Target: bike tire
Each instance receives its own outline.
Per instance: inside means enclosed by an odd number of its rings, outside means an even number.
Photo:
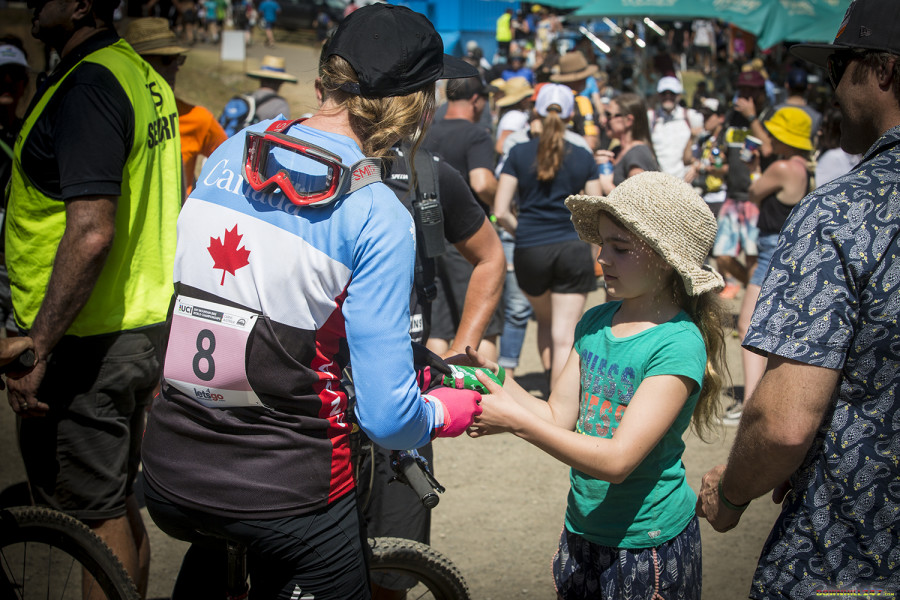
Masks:
[[[436,600],[470,600],[468,587],[459,569],[445,556],[428,545],[407,539],[387,537],[369,538],[372,555],[369,566],[370,573],[374,574],[379,573],[403,576],[415,579],[418,583],[407,596],[410,600],[417,600],[421,598],[432,598]]]
[[[0,510],[0,599],[26,600],[39,597],[71,598],[80,600],[82,596],[82,567],[90,573],[109,600],[139,600],[139,594],[125,569],[106,544],[83,523],[59,511],[40,507],[14,507]]]

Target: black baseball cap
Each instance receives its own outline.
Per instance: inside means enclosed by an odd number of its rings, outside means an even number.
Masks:
[[[900,55],[900,3],[896,0],[854,0],[848,8],[832,44],[798,44],[791,47],[790,52],[797,57],[824,68],[829,57],[837,51],[848,49],[863,49],[887,52]]]
[[[442,39],[428,19],[404,6],[377,3],[361,7],[352,13],[342,22],[327,45],[323,59],[337,55],[347,60],[356,72],[359,82],[342,86],[343,91],[367,97],[389,97],[407,95],[441,79],[471,77],[478,74],[477,68],[460,59],[444,54]]]

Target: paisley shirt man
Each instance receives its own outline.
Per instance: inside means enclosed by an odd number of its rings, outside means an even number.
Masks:
[[[753,582],[751,598],[808,598],[818,590],[862,581],[877,589],[900,590],[900,466],[900,403],[896,398],[900,381],[900,330],[897,322],[900,305],[900,185],[900,125],[884,133],[852,172],[819,188],[795,209],[784,227],[743,345],[748,349],[840,371],[836,395],[801,468],[795,473],[781,514],[765,546]]]

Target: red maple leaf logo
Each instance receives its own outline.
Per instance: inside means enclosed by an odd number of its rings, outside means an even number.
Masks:
[[[214,269],[223,269],[222,279],[220,285],[224,285],[224,281],[226,273],[230,273],[234,276],[236,270],[249,264],[248,257],[251,252],[244,247],[238,248],[243,236],[237,232],[237,224],[230,230],[226,230],[224,237],[224,242],[218,238],[210,237],[210,245],[207,249],[214,260]]]

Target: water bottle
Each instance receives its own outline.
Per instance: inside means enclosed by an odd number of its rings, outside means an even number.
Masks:
[[[612,162],[608,161],[598,165],[598,170],[597,168],[598,175],[608,175],[612,174],[614,170],[614,166]]]
[[[723,159],[721,153],[721,151],[718,146],[714,146],[711,151],[712,157],[712,161],[713,165],[717,168],[721,168],[723,164]]]
[[[449,365],[452,373],[443,377],[442,384],[447,387],[451,387],[457,389],[464,389],[473,390],[482,394],[489,393],[485,386],[477,379],[476,374],[479,371],[483,372],[489,376],[493,381],[502,386],[505,379],[505,370],[500,366],[496,375],[488,368],[453,365]]]

